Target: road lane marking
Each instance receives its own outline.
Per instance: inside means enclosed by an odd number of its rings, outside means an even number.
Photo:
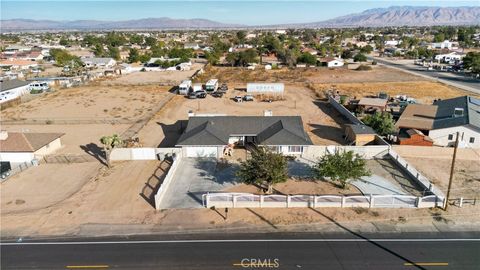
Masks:
[[[121,241],[78,241],[56,242],[4,242],[0,243],[0,246],[34,245],[89,245],[112,244],[153,244],[186,243],[241,243],[264,242],[480,242],[480,238],[464,238],[466,239],[457,238],[455,239],[228,239],[220,240],[222,239],[188,240],[143,240]]]
[[[450,264],[447,262],[419,262],[415,263],[404,263],[405,266],[447,266]]]
[[[68,269],[102,269],[109,268],[109,265],[69,265],[65,267]]]

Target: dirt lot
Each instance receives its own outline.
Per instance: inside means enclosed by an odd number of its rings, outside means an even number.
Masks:
[[[137,119],[147,112],[152,106],[164,98],[168,94],[169,86],[122,86],[108,87],[95,83],[90,85],[58,90],[15,107],[9,108],[1,112],[0,116],[2,120],[19,119],[47,119],[56,120],[113,119],[129,119],[133,120]]]
[[[241,82],[245,83],[250,82],[259,82],[263,81],[270,82],[299,83],[353,83],[378,82],[420,81],[425,79],[420,77],[390,69],[377,66],[372,71],[360,71],[344,69],[311,68],[301,69],[302,68],[292,69],[284,68],[276,70],[266,70],[259,68],[255,70],[246,70],[245,68],[215,67],[209,66],[202,75],[196,79],[200,82],[205,82],[210,78],[216,78],[223,82]]]
[[[191,77],[197,70],[201,69],[205,65],[197,63],[194,63],[190,71],[158,71],[138,72],[132,73],[118,77],[113,80],[106,80],[102,81],[102,84],[107,85],[139,85],[152,84],[173,85],[178,85],[181,81]]]
[[[312,84],[309,86],[323,96],[323,92],[329,90],[338,90],[342,94],[348,95],[352,98],[355,97],[359,98],[365,96],[376,95],[380,92],[385,92],[391,96],[402,95],[406,95],[414,98],[422,103],[431,104],[433,100],[438,98],[445,99],[466,95],[472,95],[471,93],[439,83],[426,81],[417,81],[413,82],[410,81],[406,82],[379,82],[357,83],[324,83]]]
[[[272,110],[273,115],[279,116],[298,115],[302,116],[304,126],[308,133],[314,144],[326,144],[330,145],[343,143],[343,130],[341,125],[347,121],[328,104],[323,101],[318,101],[312,91],[304,87],[286,84],[286,92],[283,100],[270,103],[266,102],[262,102],[259,98],[252,102],[247,102],[237,103],[231,99],[236,95],[245,95],[245,91],[235,90],[229,90],[227,94],[221,98],[215,98],[209,95],[204,99],[191,100],[181,96],[176,97],[158,114],[146,126],[139,134],[139,136],[144,145],[155,146],[169,147],[173,146],[180,135],[181,129],[185,127],[186,122],[181,120],[188,120],[188,111],[199,113],[238,115],[247,115],[258,116],[263,115],[265,110]]]
[[[480,157],[479,160],[466,160],[458,159],[455,168],[454,180],[452,184],[451,198],[458,198],[462,197],[471,199],[476,198],[480,201]],[[446,194],[447,191],[451,165],[451,160],[447,159],[429,158],[406,158],[406,160],[427,177]]]

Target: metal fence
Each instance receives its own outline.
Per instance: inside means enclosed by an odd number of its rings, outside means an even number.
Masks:
[[[377,208],[429,208],[443,205],[443,200],[434,195],[419,197],[407,195],[347,195],[349,196],[336,195],[260,195],[245,193],[210,193],[202,195],[203,205],[208,208],[214,207],[219,208],[283,208],[306,207],[320,208],[321,207],[354,207]]]

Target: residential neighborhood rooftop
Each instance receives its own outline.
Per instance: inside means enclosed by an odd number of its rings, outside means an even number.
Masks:
[[[6,137],[0,139],[0,152],[34,152],[39,149],[60,137],[64,136],[64,133],[32,133],[12,132],[8,132],[2,131]]]
[[[413,128],[423,130],[439,129],[465,125],[469,125],[480,128],[480,99],[469,96],[464,96],[455,98],[437,101],[433,105],[409,104],[396,124],[397,127],[404,128]]]
[[[304,130],[302,120],[300,116],[219,116],[205,117],[190,117],[187,128],[178,141],[176,145],[227,145],[230,136],[240,135],[245,136],[257,136],[257,143],[263,145],[313,145],[311,140]]]

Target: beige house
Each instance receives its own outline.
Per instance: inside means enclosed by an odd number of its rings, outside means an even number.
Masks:
[[[0,161],[5,161],[17,163],[22,162],[30,162],[34,159],[42,158],[43,156],[51,154],[61,148],[61,137],[65,134],[61,133],[30,133],[14,132],[0,131]]]

